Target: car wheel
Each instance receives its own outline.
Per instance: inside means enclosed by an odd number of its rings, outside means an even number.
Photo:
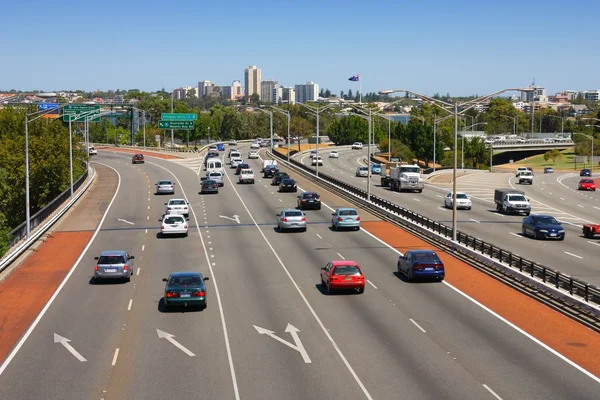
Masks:
[[[539,232],[538,232],[534,230],[533,233],[533,235],[534,239],[539,240],[540,238]]]
[[[332,228],[335,232],[336,231],[338,230],[338,226],[332,223]]]
[[[306,232],[307,231],[307,227],[304,227],[302,230],[302,232]]]
[[[317,210],[321,210],[321,206],[319,205],[317,208]]]
[[[360,226],[358,226],[354,228],[356,229],[354,230],[359,231],[360,230]]]
[[[331,295],[333,292],[333,291],[330,286],[331,285],[326,285],[326,291],[327,295]]]
[[[565,237],[564,235],[558,240],[563,241],[564,241]]]
[[[527,237],[527,233],[525,227],[522,227],[522,235],[526,237]]]
[[[362,287],[358,289],[358,294],[363,294],[365,290],[365,289],[366,288]]]
[[[130,274],[129,276],[128,276],[125,278],[124,279],[125,282],[130,282],[131,278]]]
[[[279,227],[279,231],[280,233],[284,233],[285,232],[285,228],[281,227]]]
[[[412,271],[412,267],[410,270],[407,270],[406,274],[405,274],[407,278],[407,281],[412,282],[414,279]]]

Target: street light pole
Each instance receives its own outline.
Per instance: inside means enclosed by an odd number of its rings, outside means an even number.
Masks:
[[[573,134],[579,134],[588,138],[591,139],[591,155],[590,170],[592,175],[593,175],[594,157],[594,139],[593,132],[591,136],[586,134],[580,133],[576,133],[576,132]],[[593,127],[600,128],[600,125],[584,125],[587,127]]]
[[[27,112],[25,115],[25,150],[26,178],[25,176],[26,182],[26,227],[26,236],[28,240],[30,236],[30,195],[29,172],[29,154],[28,125],[28,121],[29,115]]]
[[[457,169],[457,146],[458,124],[458,103],[454,103],[454,119],[455,123],[454,142],[454,154],[453,177],[453,199],[452,222],[452,239],[455,243],[457,239],[457,205],[456,203],[457,195],[456,191],[457,187],[456,179],[457,179],[456,173]]]
[[[73,197],[73,162],[72,141],[72,126],[71,117],[69,117],[69,149],[70,171],[70,196]],[[87,150],[89,156],[89,147]]]
[[[391,161],[391,119],[392,118],[388,119],[388,162]]]
[[[370,190],[371,184],[370,186],[371,170],[370,166],[371,154],[371,140],[372,120],[371,109],[369,109],[368,130],[368,137],[369,141],[368,146],[368,152],[367,165],[368,169],[367,178],[367,201],[370,202]]]
[[[171,148],[173,151],[174,147],[174,131],[175,130],[171,129]],[[171,99],[171,113],[175,112],[174,111],[174,92],[172,92]]]
[[[144,146],[144,151],[146,148],[146,136],[145,123],[146,121],[145,110],[142,110],[142,114],[143,120],[142,122],[143,126]]]

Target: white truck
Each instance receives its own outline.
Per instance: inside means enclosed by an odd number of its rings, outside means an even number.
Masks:
[[[254,184],[255,180],[255,176],[253,170],[248,168],[249,169],[244,168],[246,169],[241,169],[239,176],[239,182],[240,184],[247,183]]]
[[[532,172],[528,170],[521,172],[518,176],[518,180],[519,184],[524,184],[524,183],[532,185],[533,183],[534,176]]]
[[[529,216],[531,212],[531,205],[526,197],[524,192],[510,188],[511,189],[496,189],[495,192],[494,199],[496,204],[496,208],[499,213],[506,214],[518,213],[519,214],[523,213],[527,216]]]
[[[403,191],[407,190],[414,191],[421,193],[424,187],[424,183],[420,173],[420,166],[412,164],[414,165],[401,165],[390,170],[389,184],[392,191]]]

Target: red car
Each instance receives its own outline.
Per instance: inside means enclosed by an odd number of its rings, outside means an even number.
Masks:
[[[321,268],[321,285],[325,287],[328,294],[332,294],[336,290],[341,290],[350,289],[358,291],[359,294],[363,293],[365,288],[365,277],[360,267],[356,262],[348,260],[342,261],[330,261],[325,267]]]
[[[143,154],[134,154],[132,158],[132,164],[143,163],[145,162]]]
[[[589,190],[594,191],[596,190],[596,186],[594,180],[590,179],[581,179],[579,183],[578,189],[581,190]]]

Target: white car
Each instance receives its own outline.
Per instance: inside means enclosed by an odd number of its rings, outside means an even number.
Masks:
[[[323,166],[323,162],[322,157],[318,156],[319,157],[313,157],[311,163],[312,166],[314,166],[318,164],[318,166]]]
[[[236,140],[232,139],[230,141],[229,139],[228,145],[231,146],[237,145],[237,144]]]
[[[239,183],[247,183],[254,184],[255,180],[255,176],[253,170],[248,168],[243,168],[245,169],[241,169],[239,176]]]
[[[237,168],[239,164],[243,163],[243,159],[239,157],[235,157],[231,158],[231,163],[230,161],[231,168]]]
[[[250,150],[247,157],[249,159],[257,159],[259,158],[259,154],[258,151],[254,150]]]
[[[370,167],[358,167],[356,171],[356,177],[368,177],[370,173],[369,168]]]
[[[241,153],[239,151],[235,150],[229,153],[229,157],[230,159],[237,158],[241,158]]]
[[[96,149],[92,146],[90,146],[89,149],[89,154],[90,156],[94,155],[97,155],[98,153]]]
[[[172,214],[166,214],[163,219],[161,229],[161,236],[175,235],[179,235],[188,236],[188,225],[186,220],[182,215]]]
[[[329,158],[339,158],[339,154],[337,150],[331,150],[329,154]]]
[[[466,194],[461,192],[457,192],[456,197],[457,205],[457,209],[462,209],[471,210],[472,204],[470,197]],[[449,192],[444,199],[444,204],[446,208],[453,208],[453,192]]]
[[[351,147],[353,151],[354,150],[362,150],[363,148],[363,144],[360,142],[356,142],[354,143],[353,143]]]
[[[250,148],[253,149],[258,149],[260,148],[260,144],[256,142],[255,142],[251,144]]]
[[[208,152],[214,152],[218,153],[218,149],[217,146],[210,146],[208,150]]]
[[[171,199],[164,205],[166,206],[165,215],[170,214],[174,214],[183,215],[186,219],[189,215],[189,203],[184,200],[186,199]]]
[[[522,172],[527,172],[529,171],[527,167],[518,167],[516,171],[515,177],[519,177]]]

